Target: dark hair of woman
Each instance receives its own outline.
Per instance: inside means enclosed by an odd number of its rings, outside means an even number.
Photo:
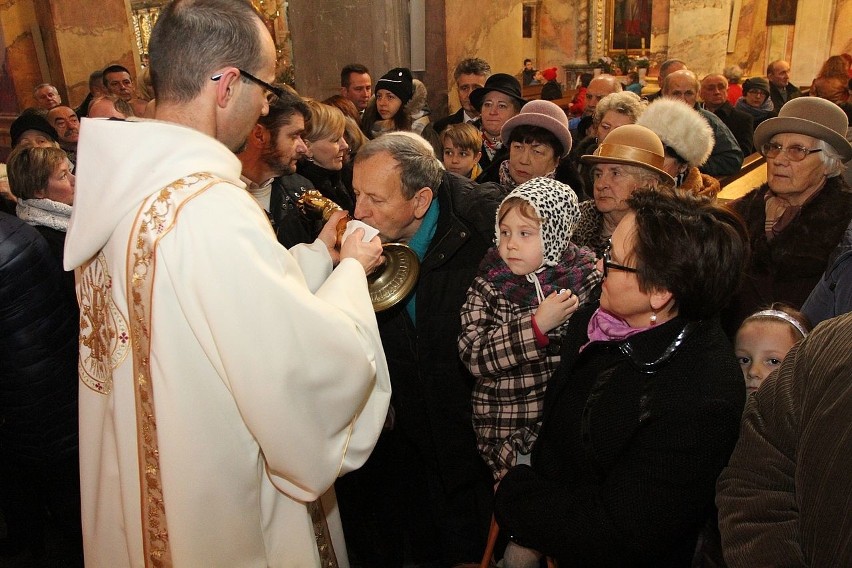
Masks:
[[[638,268],[639,287],[644,291],[655,288],[668,290],[672,293],[679,315],[691,320],[707,319],[718,313],[738,287],[748,254],[748,241],[746,228],[743,221],[736,213],[716,205],[708,197],[701,197],[681,190],[664,188],[656,190],[640,189],[634,192],[628,202],[636,217],[636,229],[634,245],[635,264]]]
[[[509,139],[509,143],[518,142],[526,144],[540,143],[550,146],[554,151],[554,155],[558,159],[564,152],[564,147],[557,137],[549,130],[538,126],[528,125],[519,125],[513,129]]]
[[[365,110],[361,122],[361,129],[368,138],[372,138],[373,134],[372,130],[375,123],[382,120],[377,108],[375,96],[370,102],[369,106]],[[392,118],[393,124],[393,131],[410,131],[413,121],[409,113],[404,103]]]

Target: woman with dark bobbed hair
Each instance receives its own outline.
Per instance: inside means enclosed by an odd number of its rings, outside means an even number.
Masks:
[[[736,443],[745,397],[743,378],[731,346],[718,322],[718,313],[738,283],[746,258],[745,229],[737,216],[712,204],[711,199],[668,188],[637,189],[628,201],[630,209],[613,233],[611,247],[598,262],[604,278],[599,306],[585,307],[573,315],[563,342],[561,364],[548,384],[542,429],[533,451],[531,466],[516,466],[503,478],[496,493],[495,514],[501,527],[518,545],[558,559],[560,566],[690,566],[700,532],[713,517],[714,485]]]
[[[501,139],[504,147],[510,149],[507,158],[495,162],[476,178],[477,182],[498,182],[509,190],[531,179],[539,177],[548,177],[569,185],[578,196],[583,194],[583,185],[573,164],[566,159],[572,147],[572,140],[568,127],[568,120],[563,110],[551,101],[537,100],[526,104],[517,115],[509,118],[501,128]]]

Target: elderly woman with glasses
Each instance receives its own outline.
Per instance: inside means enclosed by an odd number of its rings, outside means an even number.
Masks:
[[[852,147],[845,137],[848,125],[846,114],[834,103],[815,97],[802,97],[790,101],[782,107],[778,117],[763,122],[755,131],[755,145],[767,159],[767,182],[729,205],[746,220],[752,253],[744,281],[724,319],[726,329],[732,336],[744,318],[761,307],[776,302],[784,302],[799,310],[821,277],[852,216],[852,191],[841,175],[852,158]]]
[[[556,558],[561,565],[602,566],[690,566],[700,533],[713,517],[714,484],[735,445],[745,398],[744,384],[730,345],[718,321],[718,312],[737,285],[747,254],[742,221],[707,198],[668,188],[637,190],[627,201],[630,208],[612,234],[611,246],[597,263],[604,276],[600,304],[575,312],[562,343],[561,364],[548,384],[542,428],[529,466],[516,466],[503,477],[496,494],[495,512],[498,524],[517,544]]]
[[[582,164],[591,169],[594,189],[593,200],[580,203],[581,217],[572,240],[579,246],[584,246],[593,249],[600,257],[616,227],[629,211],[628,200],[634,191],[640,188],[655,188],[674,185],[674,178],[665,171],[665,150],[660,138],[648,128],[633,123],[615,128],[592,153],[581,157]]]

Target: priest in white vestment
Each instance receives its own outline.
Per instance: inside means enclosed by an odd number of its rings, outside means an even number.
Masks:
[[[380,262],[379,241],[361,242],[359,230],[344,242],[336,269],[329,248],[335,237],[328,229],[315,243],[286,250],[276,240],[265,214],[240,183],[240,162],[233,154],[266,107],[267,82],[274,78],[275,49],[266,28],[247,4],[230,0],[178,0],[162,12],[151,40],[151,62],[157,94],[157,121],[85,120],[81,128],[75,206],[66,241],[65,268],[77,270],[77,289],[81,307],[80,364],[80,449],[84,543],[87,566],[109,568],[146,566],[209,567],[304,567],[328,565],[307,506],[325,493],[324,510],[338,565],[348,566],[331,486],[337,477],[359,467],[368,457],[384,424],[390,396],[388,373],[364,274]]]

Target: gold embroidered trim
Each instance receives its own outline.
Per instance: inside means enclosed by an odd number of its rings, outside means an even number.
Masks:
[[[122,363],[129,351],[130,338],[126,319],[113,302],[112,289],[113,282],[103,251],[81,268],[79,274],[80,333],[79,342],[80,355],[78,365],[80,380],[90,389],[101,394],[111,394],[113,381],[113,371]]]
[[[146,566],[168,568],[172,565],[159,463],[158,441],[150,363],[151,333],[151,315],[157,246],[160,239],[173,228],[180,209],[186,202],[222,180],[205,173],[197,173],[178,180],[149,197],[141,206],[129,238],[127,260],[128,281],[127,292],[130,315],[130,334],[132,339],[136,402],[137,430],[144,557]]]
[[[309,513],[311,517],[314,531],[316,544],[320,558],[320,568],[338,568],[338,564],[332,540],[330,535],[325,512],[320,498],[306,504]]]

